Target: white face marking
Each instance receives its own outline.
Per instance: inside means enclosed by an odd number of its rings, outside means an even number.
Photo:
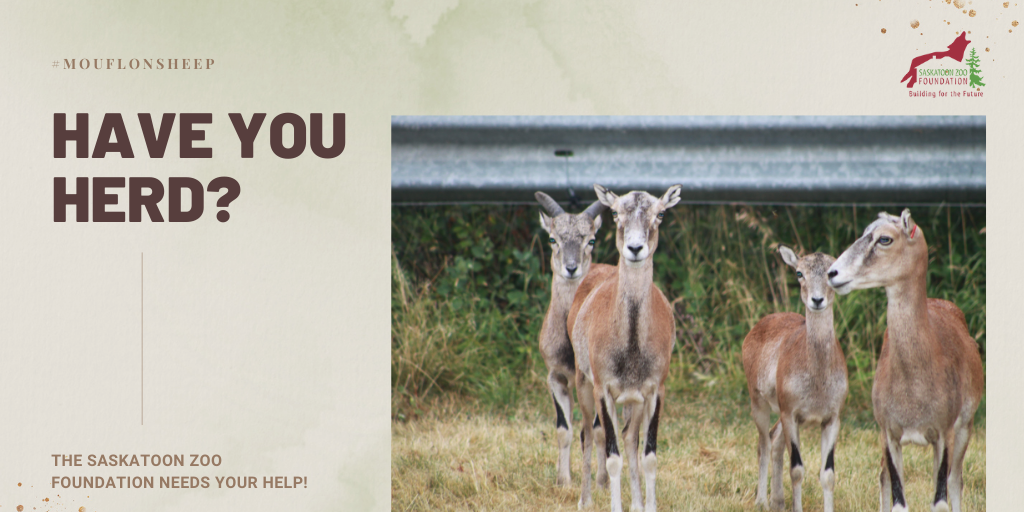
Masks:
[[[601,226],[600,216],[592,219],[586,213],[574,214],[562,214],[554,218],[546,218],[542,213],[541,217],[542,227],[548,232],[552,253],[551,263],[554,273],[569,281],[579,280],[587,274],[591,262],[593,249],[596,245],[596,231]]]
[[[923,237],[910,219],[908,211],[901,218],[884,213],[879,213],[879,218],[866,227],[862,236],[855,241],[829,268],[829,284],[837,293],[844,295],[855,289],[861,289],[888,286],[907,269],[899,267],[899,253],[903,252],[912,243],[923,242]],[[915,242],[909,242],[910,231],[915,232]]]
[[[634,191],[619,197],[596,183],[595,189],[601,202],[612,209],[612,218],[616,225],[616,244],[622,258],[628,267],[643,264],[657,248],[657,230],[662,220],[664,211],[678,203],[681,189],[679,185],[672,186],[660,199],[642,191]]]
[[[799,258],[795,254],[789,247],[780,245],[779,251],[786,263],[795,269],[800,289],[801,300],[810,311],[823,311],[829,308],[834,297],[834,291],[830,288],[828,275],[829,267],[835,260],[830,256],[820,253],[815,253]]]
[[[635,265],[643,263],[653,252],[656,247],[656,232],[661,219],[657,216],[662,210],[657,198],[645,192],[632,192],[623,196],[619,197],[612,209],[614,213],[617,230],[617,243],[620,252],[627,265]]]

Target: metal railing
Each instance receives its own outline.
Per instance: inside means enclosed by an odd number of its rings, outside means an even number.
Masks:
[[[740,202],[762,203],[862,203],[885,204],[956,203],[980,205],[985,204],[985,120],[984,116],[720,117],[616,117],[594,116],[542,117],[392,117],[392,203],[401,204],[533,202],[533,191],[543,190],[562,202],[574,194],[581,201],[593,200],[595,182],[621,192],[639,188],[657,193],[676,183],[683,184],[683,200],[695,203]]]

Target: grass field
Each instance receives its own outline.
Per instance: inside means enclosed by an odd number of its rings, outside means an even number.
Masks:
[[[392,208],[392,510],[575,510],[579,489],[579,449],[573,447],[574,488],[554,489],[554,414],[537,336],[550,295],[550,252],[533,206],[394,207]],[[815,207],[728,205],[677,205],[661,225],[654,279],[674,305],[677,339],[667,383],[667,403],[659,439],[658,501],[664,510],[746,510],[752,506],[756,477],[756,430],[749,418],[749,402],[739,354],[743,337],[762,316],[779,311],[803,312],[795,276],[776,254],[777,243],[788,243],[800,253],[819,251],[838,256],[883,209],[896,214],[902,209],[855,206]],[[887,321],[884,290],[859,290],[835,300],[835,330],[848,362],[849,389],[837,451],[837,510],[876,510],[880,452],[870,398],[876,360]],[[985,209],[954,206],[913,207],[912,212],[929,245],[928,296],[951,300],[962,309],[985,362]],[[966,465],[965,511],[985,509],[985,398],[975,416],[976,428]],[[912,509],[927,510],[933,491],[930,450],[910,446],[904,451],[909,470],[908,495]],[[821,496],[818,481],[820,435],[816,428],[803,431],[803,456],[807,469],[803,500],[807,510],[821,510]],[[618,260],[611,231],[599,231],[594,261],[612,263]],[[597,509],[607,508],[607,492],[595,491]]]
[[[437,402],[433,411],[413,421],[392,424],[392,511],[419,510],[532,511],[545,510],[576,511],[579,497],[580,457],[578,443],[572,447],[573,486],[566,488],[554,487],[556,450],[552,413],[540,404],[529,404],[509,414],[477,413],[467,404]],[[756,446],[757,432],[752,422],[716,404],[682,403],[667,402],[659,434],[657,489],[659,509],[677,511],[752,511],[757,478]],[[881,453],[876,429],[843,424],[836,450],[837,487],[835,497],[836,511],[869,511],[878,509],[878,481]],[[907,497],[911,510],[930,510],[930,501],[935,491],[931,476],[932,461],[930,448],[907,446],[904,451]],[[985,430],[976,428],[965,462],[964,511],[985,511]],[[817,476],[820,469],[820,429],[809,426],[801,431],[801,447],[807,470],[803,485],[804,511],[822,511],[821,491]],[[608,510],[608,492],[594,487],[595,510]],[[625,469],[623,475],[623,504],[629,507],[629,488]],[[792,502],[788,474],[784,479],[788,507]]]

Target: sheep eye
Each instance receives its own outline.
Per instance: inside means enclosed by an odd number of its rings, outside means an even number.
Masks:
[[[890,245],[893,241],[894,240],[890,237],[886,236],[883,236],[878,239],[878,243],[884,246],[886,246]]]
[[[657,216],[659,219],[663,219],[664,217],[664,212],[659,212],[657,215]]]
[[[591,239],[588,243],[589,245],[594,246],[596,243],[596,239]]]
[[[556,243],[555,237],[554,239],[553,237],[549,239],[549,243],[554,244]]]
[[[611,214],[613,220],[617,219],[617,212],[613,211]]]
[[[796,274],[798,278],[803,278],[803,276],[802,272],[798,271],[797,270]]]

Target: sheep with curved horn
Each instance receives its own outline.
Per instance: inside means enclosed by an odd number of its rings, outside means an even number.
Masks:
[[[547,382],[555,404],[556,420],[556,436],[559,452],[556,467],[556,485],[567,487],[570,483],[570,449],[573,436],[571,423],[572,413],[572,400],[570,389],[575,379],[575,355],[566,329],[566,319],[577,289],[584,278],[597,267],[612,269],[611,265],[591,264],[592,252],[596,244],[596,231],[602,226],[601,214],[605,208],[598,200],[579,215],[568,214],[548,195],[539,191],[534,194],[538,202],[548,213],[540,212],[540,219],[543,229],[548,232],[552,250],[551,267],[553,275],[551,286],[551,300],[540,331],[540,351],[548,369]]]

